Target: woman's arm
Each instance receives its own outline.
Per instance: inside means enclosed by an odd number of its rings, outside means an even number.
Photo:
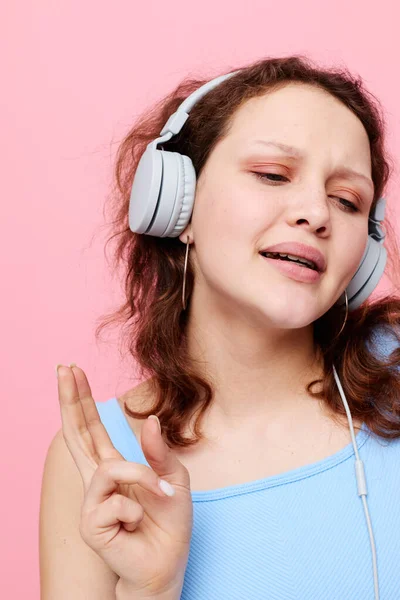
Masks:
[[[183,586],[183,581],[178,583],[171,588],[171,590],[167,591],[163,594],[151,595],[141,595],[137,592],[130,591],[129,586],[125,584],[122,580],[119,580],[116,587],[116,600],[180,600]]]
[[[119,578],[89,546],[82,539],[79,529],[81,509],[84,497],[82,480],[75,463],[65,443],[61,428],[54,437],[49,447],[44,466],[41,494],[39,532],[39,544],[41,600],[116,600],[116,586]]]

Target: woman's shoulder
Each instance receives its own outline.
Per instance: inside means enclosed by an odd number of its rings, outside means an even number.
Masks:
[[[386,358],[390,355],[392,351],[399,347],[399,342],[398,335],[400,338],[400,330],[388,324],[381,325],[374,328],[370,339],[367,343],[368,348]]]

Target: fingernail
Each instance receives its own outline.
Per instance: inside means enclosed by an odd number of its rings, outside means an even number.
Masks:
[[[58,369],[60,366],[64,366],[61,364],[57,364],[55,369],[56,371],[56,375],[58,379]]]
[[[69,367],[74,367],[75,366],[76,368],[77,364],[75,363],[71,363],[70,362]]]
[[[167,481],[160,479],[159,482],[159,486],[162,491],[168,496],[172,496],[175,495],[175,491],[174,489]]]
[[[152,419],[157,421],[159,429],[160,435],[161,433],[161,427],[160,422],[157,416],[155,415],[151,415],[147,418],[150,419]]]

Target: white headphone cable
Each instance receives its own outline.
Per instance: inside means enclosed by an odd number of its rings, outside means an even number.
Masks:
[[[375,600],[379,600],[379,590],[375,543],[371,524],[366,497],[367,495],[367,488],[363,461],[360,459],[353,426],[352,418],[345,395],[338,376],[334,364],[333,366],[333,371],[336,383],[344,405],[348,419],[354,452],[356,457],[355,466],[358,494],[361,498],[363,505],[366,518],[372,552],[373,566],[374,584]]]

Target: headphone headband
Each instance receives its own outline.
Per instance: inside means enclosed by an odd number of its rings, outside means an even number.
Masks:
[[[383,242],[386,236],[386,232],[382,229],[381,224],[384,219],[386,207],[386,198],[381,197],[377,202],[374,208],[369,217],[369,235],[375,239],[376,241]]]
[[[185,99],[178,108],[169,118],[160,133],[160,136],[164,136],[169,133],[175,135],[179,133],[186,121],[193,106],[204,96],[210,91],[219,85],[219,84],[240,72],[240,70],[222,75],[204,84]]]

